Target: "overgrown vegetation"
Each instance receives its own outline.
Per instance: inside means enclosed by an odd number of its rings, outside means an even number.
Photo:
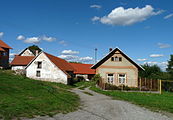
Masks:
[[[34,80],[27,78],[23,76],[15,75],[10,71],[6,71],[0,70],[0,119],[12,119],[22,117],[33,117],[36,115],[47,115],[51,116],[57,113],[65,113],[73,111],[77,109],[79,104],[79,97],[75,94],[71,92],[67,91],[72,87],[66,85],[55,83],[46,82]]]
[[[149,93],[132,92],[128,92],[114,91],[116,90],[112,91],[104,91],[100,89],[93,86],[93,87],[89,88],[92,90],[96,92],[100,93],[113,97],[114,99],[118,99],[128,101],[135,104],[148,108],[152,109],[150,110],[156,110],[154,111],[160,110],[164,111],[171,112],[173,113],[173,107],[172,109],[173,104],[172,99],[173,101],[173,94],[168,92],[166,92],[160,95],[161,94]]]
[[[168,64],[166,70],[166,71],[161,70],[161,68],[159,66],[155,65],[147,65],[149,64],[140,65],[146,70],[144,71],[140,71],[139,73],[139,77],[143,78],[154,79],[169,80],[173,80],[173,55],[170,55],[170,61],[169,59]]]

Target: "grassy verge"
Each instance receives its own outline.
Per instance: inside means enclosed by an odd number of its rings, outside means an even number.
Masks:
[[[77,82],[74,86],[79,88],[79,89],[83,90],[88,87],[93,86],[96,84],[95,81],[84,81],[80,82]]]
[[[0,119],[10,119],[22,117],[33,117],[37,115],[47,115],[51,116],[57,113],[65,113],[73,111],[77,109],[79,105],[79,97],[75,94],[68,91],[71,87],[66,85],[54,83],[46,82],[39,81],[30,79],[23,76],[15,75],[10,72],[12,71],[6,71],[0,70]]]
[[[100,89],[95,87],[91,87],[90,89],[96,92],[100,93],[113,97],[114,99],[118,99],[128,101],[135,104],[148,108],[155,111],[165,111],[173,113],[173,93],[164,93],[160,95],[160,94],[149,93],[145,93],[129,92],[113,91],[104,91]]]

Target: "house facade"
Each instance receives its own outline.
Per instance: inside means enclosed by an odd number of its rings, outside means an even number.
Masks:
[[[75,77],[82,80],[88,81],[92,79],[92,78],[95,74],[95,70],[90,68],[92,67],[91,66],[94,64],[90,64],[76,63],[70,63],[70,64],[74,69],[74,77]]]
[[[10,62],[11,66],[11,69],[15,71],[18,70],[25,70],[25,68],[32,60],[33,59],[38,55],[38,51],[37,50],[34,52],[32,51],[28,48],[27,48],[23,50],[20,54],[16,55],[15,56],[11,63]]]
[[[66,84],[70,84],[72,77],[73,77],[73,73],[74,69],[68,62],[63,59],[57,57],[44,52],[42,52],[37,56],[27,65],[26,70],[26,75],[27,77],[39,80],[52,82],[56,82]]]
[[[94,65],[91,68],[96,70],[96,74],[100,74],[101,78],[102,76],[102,81],[105,83],[107,83],[118,86],[123,85],[125,85],[131,87],[138,87],[138,71],[140,70],[144,70],[141,66],[136,63],[121,50],[118,48],[113,49],[115,50],[110,49],[110,52],[102,59]]]
[[[0,41],[0,68],[8,68],[9,66],[9,55],[10,49],[13,49],[11,47],[1,40]]]

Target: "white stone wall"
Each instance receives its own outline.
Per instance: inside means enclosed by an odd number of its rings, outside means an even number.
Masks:
[[[28,49],[27,49],[20,55],[23,56],[36,56]]]
[[[39,80],[54,82],[63,83],[63,84],[67,84],[67,79],[68,79],[66,74],[51,62],[44,53],[41,53],[26,69],[26,75],[27,77]],[[41,69],[37,68],[37,62],[40,61],[42,62],[42,67]],[[41,73],[41,76],[39,77],[36,76],[36,72],[38,69]]]
[[[26,66],[12,66],[12,68],[11,69],[15,71],[18,70],[24,70]]]

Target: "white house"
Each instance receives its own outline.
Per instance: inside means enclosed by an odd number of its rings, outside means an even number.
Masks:
[[[49,54],[45,52],[42,52],[37,56],[27,65],[26,70],[26,75],[27,77],[39,80],[45,81],[56,82],[66,84],[70,84],[71,79],[73,75],[74,68],[65,60]]]
[[[15,56],[11,63],[10,62],[11,66],[11,69],[14,70],[25,70],[25,67],[30,63],[33,58],[38,55],[38,50],[32,51],[28,48],[24,49],[19,55],[15,55]]]

